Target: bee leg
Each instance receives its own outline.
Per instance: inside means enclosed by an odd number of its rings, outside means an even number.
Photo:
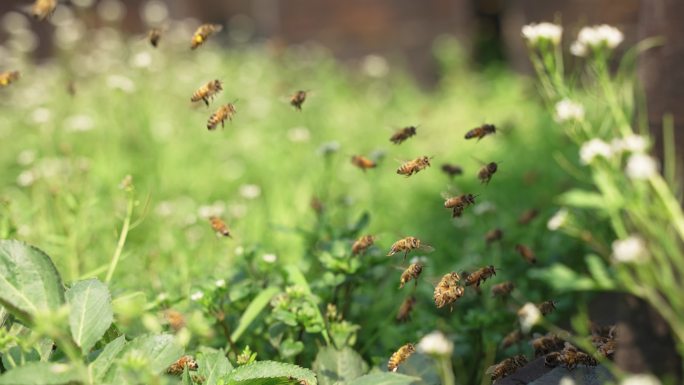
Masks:
[[[225,128],[225,120],[223,120],[221,121],[222,127],[223,128]]]
[[[208,107],[209,106],[209,102],[207,98],[202,98],[202,100],[206,103],[204,104]]]

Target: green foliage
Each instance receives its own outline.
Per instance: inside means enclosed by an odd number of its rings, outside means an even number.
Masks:
[[[197,359],[198,365],[198,374],[204,378],[203,385],[215,385],[218,383],[219,379],[225,377],[233,368],[222,350],[217,351],[205,351],[200,353]]]
[[[313,370],[316,372],[319,383],[323,385],[343,384],[348,383],[361,376],[368,371],[368,367],[361,356],[349,347],[344,347],[339,350],[332,347],[324,347],[319,351],[313,364]]]
[[[416,385],[420,380],[420,378],[394,373],[373,373],[358,378],[350,383],[350,385]]]
[[[274,296],[279,292],[279,289],[275,287],[270,287],[262,291],[255,297],[242,315],[236,328],[231,337],[232,341],[237,341],[240,337],[269,303]]]
[[[82,349],[83,353],[87,353],[103,336],[110,326],[113,320],[113,313],[111,305],[111,298],[107,287],[96,279],[78,282],[66,291],[66,296],[67,300],[71,307],[69,318],[71,333],[74,342]]]
[[[41,362],[31,362],[10,371],[0,377],[0,384],[5,385],[68,385],[76,383],[83,383],[84,379],[81,368],[71,366],[66,364]]]
[[[317,380],[314,372],[295,365],[270,361],[261,361],[238,367],[227,375],[224,379],[226,385],[253,385],[270,383],[272,382],[260,382],[263,380],[280,380],[285,379],[290,380],[303,381],[309,385],[317,385]]]

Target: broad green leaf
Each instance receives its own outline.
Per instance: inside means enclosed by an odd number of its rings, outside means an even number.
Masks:
[[[616,285],[609,272],[603,259],[598,256],[594,254],[590,254],[585,257],[585,261],[587,265],[589,271],[593,279],[596,283],[599,288],[604,289],[614,289]]]
[[[181,357],[184,353],[184,349],[176,343],[173,336],[169,334],[163,334],[159,335],[148,335],[139,337],[128,343],[125,348],[123,354],[134,351],[136,351],[140,353],[149,360],[150,370],[156,373],[163,373],[173,363]]]
[[[36,362],[40,361],[40,355],[38,351],[31,347],[29,351],[22,351],[22,347],[15,345],[10,348],[0,355],[2,364],[6,369],[10,369],[22,366],[22,352],[23,356],[24,362]]]
[[[560,292],[569,291],[581,291],[594,290],[597,288],[595,283],[591,278],[579,274],[565,265],[561,264],[556,264],[552,266],[544,269],[538,269],[530,270],[528,274],[530,277],[544,281],[551,286],[555,290]]]
[[[285,269],[288,275],[289,281],[292,284],[299,287],[301,289],[306,293],[311,295],[311,290],[307,281],[304,275],[298,267],[294,265],[286,265]]]
[[[231,341],[237,341],[261,312],[269,303],[270,301],[280,290],[275,287],[269,287],[259,293],[252,301],[242,315],[235,330],[231,335]]]
[[[398,370],[402,374],[419,378],[422,380],[418,383],[421,385],[440,385],[441,383],[438,362],[433,358],[427,355],[419,353],[415,353],[409,357],[406,361],[402,363]]]
[[[190,377],[188,366],[185,366],[183,371],[182,378],[182,385],[193,385],[193,383]]]
[[[605,199],[600,193],[578,189],[574,189],[561,194],[557,199],[560,204],[573,207],[582,208],[605,208]]]
[[[224,381],[229,385],[252,385],[254,380],[283,379],[291,379],[306,383],[308,385],[317,385],[316,375],[312,371],[295,365],[270,361],[259,361],[252,364],[242,366],[233,370],[228,376],[224,377]]]
[[[112,364],[122,351],[126,343],[125,336],[122,335],[105,346],[103,350],[100,354],[89,366],[89,376],[93,379],[92,383],[101,383]]]
[[[304,346],[303,342],[299,341],[295,341],[292,339],[287,339],[280,344],[279,349],[280,354],[283,359],[295,356],[300,353],[304,350]]]
[[[198,374],[206,379],[203,385],[216,385],[219,379],[226,376],[232,369],[232,367],[223,350],[211,351],[203,352],[197,356],[198,368]]]
[[[72,338],[81,349],[85,355],[105,333],[113,321],[113,315],[111,303],[111,297],[106,285],[95,279],[90,280],[82,281],[77,283],[66,292],[67,301],[69,302],[71,307],[69,319]]]
[[[64,302],[64,290],[61,278],[50,258],[43,252],[37,248],[19,241],[11,240],[0,240],[0,304],[16,316],[29,323],[38,310],[57,310]]]
[[[313,369],[316,373],[319,381],[321,385],[331,385],[340,382],[347,382],[363,375],[368,369],[367,365],[359,354],[352,349],[348,347],[338,350],[332,347],[323,347],[318,353],[313,364]]]
[[[418,383],[420,380],[420,378],[408,376],[400,374],[394,373],[373,373],[358,378],[354,380],[349,383],[351,385],[412,385]]]
[[[79,369],[65,364],[50,363],[42,362],[32,362],[11,370],[0,376],[0,385],[64,385],[85,382]]]

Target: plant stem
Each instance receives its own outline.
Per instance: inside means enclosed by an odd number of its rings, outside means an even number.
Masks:
[[[451,359],[450,355],[441,355],[439,358],[442,383],[444,385],[455,385],[455,381]]]
[[[129,196],[126,214],[121,231],[117,245],[117,247],[114,253],[108,270],[105,279],[105,283],[109,283],[113,276],[115,270],[117,266],[124,246],[126,241],[127,235],[129,231],[132,214],[134,206],[134,197],[132,193]]]

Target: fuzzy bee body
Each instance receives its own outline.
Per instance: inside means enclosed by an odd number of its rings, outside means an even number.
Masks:
[[[212,35],[222,30],[222,26],[218,24],[204,24],[199,26],[195,32],[192,37],[191,45],[191,49],[195,49],[205,43],[206,40]]]
[[[491,265],[480,268],[472,273],[467,273],[463,274],[466,286],[474,285],[477,287],[479,287],[481,283],[485,281],[496,274],[495,266]]]
[[[390,137],[390,141],[395,144],[400,144],[411,137],[417,134],[416,133],[417,128],[414,126],[409,126],[404,128],[403,128],[395,133]]]
[[[594,366],[599,365],[595,358],[588,354],[578,350],[578,349],[569,343],[565,343],[565,346],[562,351],[548,353],[545,357],[544,362],[546,366],[553,367],[560,365],[564,366],[569,370],[573,370],[577,365]]]
[[[523,355],[517,355],[512,357],[505,359],[499,363],[489,367],[485,373],[491,376],[492,382],[497,380],[508,376],[516,372],[520,368],[527,364],[527,358]]]
[[[215,216],[211,216],[209,219],[212,228],[217,234],[226,237],[231,237],[230,231],[228,227],[225,222],[221,219]]]
[[[415,297],[409,295],[402,303],[397,314],[396,319],[399,322],[404,322],[410,319],[410,315],[416,302]]]
[[[551,352],[560,350],[564,348],[564,341],[556,335],[552,333],[548,333],[548,334],[544,336],[540,336],[530,341],[530,345],[531,344],[535,352],[535,357],[537,357],[551,353]]]
[[[57,6],[58,2],[57,0],[36,0],[32,6],[31,13],[33,17],[39,20],[44,20],[50,17],[54,12]]]
[[[484,124],[481,126],[473,129],[469,131],[465,134],[465,139],[469,139],[476,138],[479,140],[478,141],[488,135],[496,133],[496,127],[491,124]]]
[[[359,155],[354,155],[351,159],[351,163],[365,172],[368,169],[374,168],[378,165],[374,161],[363,156]]]
[[[307,96],[307,92],[302,90],[298,90],[295,94],[292,95],[290,100],[290,104],[298,110],[300,111],[302,110],[302,106],[305,101]]]
[[[361,237],[354,242],[352,246],[352,254],[354,255],[363,254],[370,247],[374,244],[375,238],[371,235],[366,235]]]
[[[162,36],[162,30],[159,28],[153,28],[147,33],[147,38],[150,44],[155,48],[157,47]]]
[[[407,162],[406,162],[400,166],[397,170],[397,174],[404,175],[407,177],[419,172],[424,169],[430,166],[430,158],[427,156],[423,156]]]
[[[545,316],[555,311],[556,310],[555,303],[554,301],[550,300],[542,302],[538,305],[539,311],[540,309],[541,314]]]
[[[515,249],[528,263],[535,264],[537,260],[535,254],[530,247],[520,244],[515,245]]]
[[[392,372],[396,372],[400,364],[407,360],[409,356],[410,356],[415,352],[415,348],[413,344],[407,343],[401,347],[394,353],[393,353],[388,362],[388,371]]]
[[[497,297],[506,297],[514,290],[515,286],[516,285],[512,282],[508,281],[493,286],[491,290],[492,294],[492,296]]]
[[[191,97],[191,102],[197,102],[201,100],[209,107],[209,100],[212,98],[222,90],[222,83],[218,80],[214,80],[207,83],[195,91]]]
[[[235,106],[231,103],[219,107],[217,111],[212,114],[209,119],[207,125],[208,130],[213,130],[217,127],[219,123],[224,127],[224,123],[226,119],[232,121],[232,118],[236,112]]]
[[[482,167],[478,173],[478,178],[481,182],[482,183],[488,184],[490,181],[492,177],[496,172],[498,170],[498,166],[496,162],[491,162],[486,165]]]
[[[407,254],[411,251],[420,248],[422,244],[421,240],[415,237],[409,236],[396,241],[392,246],[390,250],[386,256],[391,256],[399,252],[404,252],[404,259],[406,259]]]
[[[417,280],[421,273],[424,266],[420,263],[416,262],[409,265],[409,267],[401,274],[400,284],[399,289],[403,288],[405,284],[409,282],[412,279],[416,280],[416,286],[417,284]]]
[[[9,85],[19,79],[20,75],[19,71],[6,71],[0,73],[0,87],[5,87]]]
[[[450,177],[454,177],[455,176],[463,174],[463,170],[461,166],[446,163],[441,166],[441,170]]]
[[[460,275],[455,272],[451,272],[444,275],[434,290],[434,301],[437,308],[441,308],[454,302],[464,295],[464,288],[459,285],[460,279]]]
[[[186,366],[190,371],[195,371],[198,369],[198,365],[192,356],[185,355],[172,364],[167,370],[167,374],[178,375],[182,375]]]
[[[452,217],[460,217],[462,214],[464,209],[471,205],[475,203],[475,196],[472,194],[464,194],[452,197],[446,199],[444,203],[444,207],[452,210]]]
[[[536,218],[539,213],[540,212],[536,209],[529,209],[522,213],[518,219],[518,223],[522,225],[526,225]]]
[[[503,236],[503,232],[500,228],[496,228],[489,231],[485,234],[485,241],[487,245],[488,245],[494,242],[501,240]]]
[[[521,341],[523,337],[524,337],[522,332],[518,329],[516,329],[505,336],[502,341],[501,345],[503,349],[505,349]]]

